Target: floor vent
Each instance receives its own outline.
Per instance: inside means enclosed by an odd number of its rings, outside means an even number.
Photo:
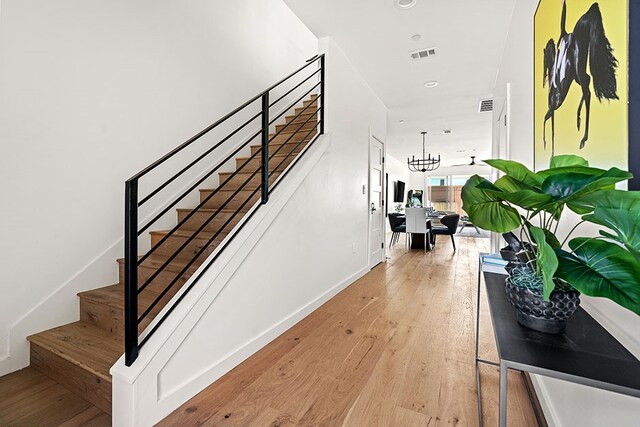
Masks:
[[[435,47],[433,48],[429,48],[410,52],[410,55],[413,60],[425,59],[425,58],[436,55],[436,51]]]
[[[479,107],[479,111],[480,113],[493,111],[493,99],[483,99],[485,100],[480,100]]]

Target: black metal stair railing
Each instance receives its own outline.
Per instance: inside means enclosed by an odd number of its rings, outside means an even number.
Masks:
[[[271,193],[317,138],[324,133],[325,67],[325,55],[319,55],[312,58],[303,66],[212,124],[141,171],[125,182],[125,243],[124,266],[124,308],[125,362],[128,367],[135,361],[142,347],[194,285],[201,275],[191,278],[189,285],[153,325],[142,340],[138,333],[141,325],[185,276],[189,272],[198,266],[197,262],[207,256],[207,250],[225,231],[227,227],[233,227],[200,273],[203,273],[234,238],[246,222],[238,219],[247,219],[256,212],[260,205],[267,203]],[[145,253],[140,256],[138,240],[141,235],[159,222],[166,214],[230,161],[259,136],[260,147],[195,207]],[[259,103],[260,110],[198,156],[141,198],[139,194],[141,180],[158,167],[177,155],[216,128],[254,107]],[[185,231],[184,225],[196,215],[204,213],[205,206],[220,192],[231,190],[235,191],[194,230],[188,230],[189,235],[183,243],[157,267],[152,274],[139,284],[139,268],[146,261],[179,230]],[[152,200],[159,200],[159,195],[180,177],[189,171],[203,174],[185,190],[171,200],[162,203],[158,213],[143,224],[139,224],[139,208]],[[200,246],[178,272],[171,272],[166,268],[197,238],[202,238],[202,232],[233,202],[242,202],[218,229]],[[161,274],[176,273],[159,293],[151,295],[151,301],[144,310],[139,310],[139,297]],[[313,94],[313,101],[309,103],[270,138],[270,127],[290,110]],[[259,119],[260,129],[241,142],[232,140]],[[221,147],[232,150],[227,156],[213,163],[202,161]],[[274,117],[270,117],[270,109],[292,96],[296,99],[290,102]],[[230,189],[230,182],[241,173],[250,175],[238,186]],[[292,141],[298,143],[288,152],[280,153],[281,161],[273,167],[277,155]],[[246,167],[256,158],[260,158],[260,165],[255,171]],[[255,188],[246,189],[256,176],[260,176],[260,184]],[[310,68],[313,72],[297,83],[293,81]],[[284,142],[276,142],[278,138],[286,134],[290,134]],[[276,144],[281,145],[270,154],[269,147]],[[312,118],[316,120],[312,128],[306,127]],[[276,101],[269,101],[273,94],[278,94]],[[270,178],[275,178],[274,174],[280,174],[270,186]],[[283,171],[279,169],[291,160]],[[302,115],[309,116],[300,123]],[[286,84],[295,84],[290,88],[285,88]],[[296,91],[304,92],[296,97]],[[194,167],[202,165],[200,170]]]

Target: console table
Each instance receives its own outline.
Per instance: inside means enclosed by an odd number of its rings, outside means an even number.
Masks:
[[[499,367],[500,372],[499,389],[499,426],[505,427],[507,418],[507,370],[511,369],[560,379],[624,394],[640,398],[640,362],[581,307],[567,322],[566,333],[559,335],[544,334],[522,327],[517,323],[515,309],[506,299],[504,284],[506,276],[502,274],[482,272],[482,255],[478,277],[476,332],[476,373],[479,425],[483,426],[480,383],[479,362]],[[488,361],[478,357],[478,345],[480,318],[480,297],[482,276],[484,276],[485,286],[499,358],[498,362]]]

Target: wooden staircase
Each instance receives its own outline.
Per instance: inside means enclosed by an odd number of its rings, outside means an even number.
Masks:
[[[80,293],[80,320],[30,336],[31,351],[31,366],[107,413],[111,414],[111,383],[110,368],[124,352],[124,289],[123,285],[124,263],[121,258],[118,262],[120,274],[120,283]],[[151,311],[139,328],[140,333],[164,307],[197,268],[218,245],[260,197],[259,191],[252,197],[243,210],[222,230],[223,224],[260,184],[260,173],[230,201],[231,196],[250,175],[261,166],[259,153],[220,191],[201,209],[170,237],[150,256],[139,266],[137,283],[142,284],[157,271],[215,210],[228,201],[224,211],[206,226],[168,265],[139,296],[139,313],[143,313],[193,257],[217,231],[222,232],[179,280],[173,288]],[[275,172],[271,179],[272,183],[293,160],[295,156],[285,157],[289,153],[298,153],[317,134],[316,97],[312,95],[294,114],[285,118],[285,123],[276,126],[276,133],[288,123],[292,123],[270,143],[270,154],[283,147],[270,161],[270,169]],[[152,247],[168,234],[169,230],[149,231]],[[211,194],[214,189],[199,189],[201,201]],[[186,209],[177,209],[178,222],[192,210]],[[236,169],[247,161],[249,157],[237,157]],[[260,145],[251,145],[251,155],[260,152]],[[220,183],[228,178],[232,173],[220,173]],[[314,104],[297,118],[293,117],[311,104]],[[298,133],[286,142],[299,129]],[[307,124],[299,128],[308,119]]]

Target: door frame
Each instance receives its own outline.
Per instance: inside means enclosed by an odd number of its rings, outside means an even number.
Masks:
[[[367,146],[367,157],[368,161],[367,166],[367,216],[367,259],[369,270],[382,262],[386,262],[386,255],[387,247],[385,243],[386,237],[386,218],[384,215],[384,210],[387,205],[387,196],[384,183],[386,170],[386,143],[374,133],[370,126],[369,131],[369,136]],[[373,243],[371,240],[371,230],[372,224],[371,220],[370,207],[372,202],[371,197],[371,144],[374,139],[382,145],[382,154],[383,158],[382,165],[382,202],[383,206],[381,207],[383,217],[382,222],[381,242],[376,242],[376,245],[382,243],[382,254],[380,260],[372,260],[372,253]]]

